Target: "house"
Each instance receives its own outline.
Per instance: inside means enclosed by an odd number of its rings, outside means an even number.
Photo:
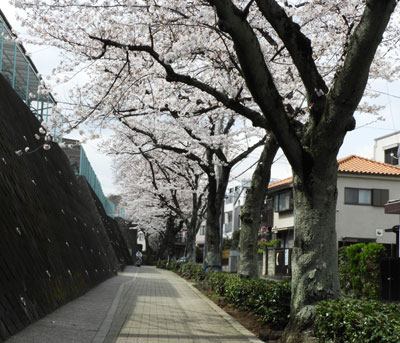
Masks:
[[[240,229],[240,212],[245,200],[246,195],[246,191],[250,185],[250,180],[245,179],[240,181],[234,181],[229,183],[227,189],[225,196],[225,200],[223,206],[223,221],[222,234],[223,238],[232,238],[233,232]],[[196,245],[204,252],[205,240],[206,224],[205,219],[201,225],[199,230],[196,236]]]
[[[233,232],[240,229],[240,211],[244,203],[246,195],[246,191],[250,185],[250,180],[245,179],[241,181],[234,181],[229,183],[225,196],[225,200],[223,206],[223,224],[222,233],[224,238],[231,238]],[[199,231],[196,236],[196,245],[203,249],[205,242],[205,234],[206,226],[205,219],[201,225]]]
[[[384,245],[389,255],[396,256],[396,233],[389,229],[399,224],[399,217],[385,214],[385,204],[392,198],[398,198],[400,194],[400,167],[357,156],[352,155],[339,160],[337,186],[338,193],[336,209],[336,223],[337,243],[339,247],[361,242],[367,243],[376,242]],[[268,276],[291,275],[291,252],[296,232],[293,209],[293,179],[291,177],[271,184],[268,188],[268,201],[273,204],[270,208],[272,219],[272,239],[280,239],[280,246],[276,249],[269,249],[264,257],[265,264],[263,269]]]
[[[370,242],[374,241],[389,245],[394,243],[394,237],[385,234],[383,230],[399,223],[397,218],[392,218],[384,214],[384,206],[390,198],[400,194],[400,167],[352,155],[338,161],[339,165],[337,186],[338,190],[336,224],[338,246],[346,245],[355,242]],[[281,247],[289,248],[293,246],[294,230],[292,183],[292,177],[268,185],[268,197],[273,199],[273,231],[281,240]]]
[[[232,238],[232,232],[240,230],[240,213],[241,209],[244,204],[246,196],[246,192],[250,185],[250,180],[245,179],[241,181],[234,181],[228,185],[226,195],[225,193],[224,211],[223,237],[228,238]]]
[[[400,149],[400,130],[391,134],[386,135],[375,139],[374,146],[374,160],[394,165],[400,165],[399,161]]]
[[[338,247],[358,242],[376,242],[384,244],[389,253],[394,251],[395,237],[391,232],[385,232],[385,229],[390,228],[399,223],[398,218],[385,215],[384,207],[388,200],[400,194],[400,167],[357,156],[351,155],[338,161],[339,165],[337,186],[338,192],[336,215],[336,227]],[[293,208],[293,181],[291,177],[268,185],[268,196],[273,202],[273,226],[272,231],[281,241],[280,248],[292,248],[295,235]]]

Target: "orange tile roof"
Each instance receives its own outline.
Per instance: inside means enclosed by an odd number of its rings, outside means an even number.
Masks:
[[[379,162],[369,159],[360,156],[352,155],[338,160],[339,166],[338,172],[350,173],[379,175],[394,176],[400,176],[400,167],[395,166],[390,164]]]
[[[339,173],[349,173],[360,174],[373,175],[396,176],[400,176],[400,167],[395,166],[390,164],[379,162],[359,156],[351,155],[344,158],[338,160],[339,165],[338,170]],[[277,187],[291,184],[294,178],[290,177],[285,179],[269,184],[268,189],[276,188]]]
[[[293,177],[291,177],[278,181],[274,182],[269,184],[268,189],[271,189],[277,187],[282,186],[287,184],[288,185],[293,181]]]

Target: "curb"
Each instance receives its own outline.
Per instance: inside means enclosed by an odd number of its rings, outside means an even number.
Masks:
[[[132,276],[132,279],[121,284],[115,297],[104,319],[95,336],[91,341],[91,343],[102,343],[104,342],[109,331],[114,318],[114,316],[120,302],[125,285],[132,282],[136,279],[138,272],[136,269],[135,273],[126,273],[122,272],[117,274],[119,275],[128,276]]]

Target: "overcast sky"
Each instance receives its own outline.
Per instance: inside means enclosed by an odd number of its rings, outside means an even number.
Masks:
[[[374,118],[369,115],[364,115],[360,114],[356,115],[357,127],[354,131],[348,133],[340,150],[338,158],[340,158],[351,155],[357,155],[368,158],[373,158],[373,151],[374,139],[400,130],[400,81],[393,83],[389,83],[382,80],[373,83],[369,88],[379,94],[378,98],[374,99],[374,103],[386,106],[381,115],[384,117],[385,121],[373,122]],[[113,183],[113,176],[111,167],[112,163],[110,158],[97,152],[97,142],[94,141],[84,145],[85,150],[92,165],[97,175],[100,180],[105,194],[118,193],[117,189]],[[51,70],[57,65],[59,59],[57,52],[54,48],[48,47],[29,46],[25,48],[32,54],[32,58],[37,68],[42,75],[50,74]],[[284,157],[277,160],[272,169],[272,178],[277,179],[281,179],[291,176],[291,170],[290,166]],[[251,171],[242,174],[248,167],[257,161],[258,157],[258,153],[253,153],[250,158],[243,162],[233,169],[233,176],[241,174],[238,178],[251,178]],[[4,0],[2,0],[0,7],[13,27],[20,32],[20,27],[15,18],[15,9]],[[62,93],[63,89],[56,89],[55,92]],[[72,138],[79,139],[79,135]]]

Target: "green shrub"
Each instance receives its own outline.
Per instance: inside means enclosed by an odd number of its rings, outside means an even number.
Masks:
[[[213,272],[205,273],[203,265],[192,263],[185,263],[158,261],[157,267],[169,269],[179,273],[182,277],[199,282],[204,281],[210,289],[236,307],[243,310],[249,311],[254,313],[273,328],[284,328],[288,322],[290,310],[290,302],[291,290],[289,281],[280,282],[260,279],[247,279],[241,278],[236,274],[232,274],[224,272]]]
[[[225,292],[225,284],[227,279],[231,277],[235,277],[231,274],[224,272],[212,272],[214,273],[209,273],[207,276],[207,283],[211,290],[215,292],[217,294],[221,296],[224,296]]]
[[[202,264],[195,264],[195,265],[192,270],[192,278],[190,279],[193,279],[197,281],[201,281],[205,279],[206,275],[206,272],[204,272],[204,268]]]
[[[280,282],[260,279],[250,279],[240,278],[238,275],[221,272],[207,274],[207,283],[211,290],[219,295],[224,297],[226,301],[232,304],[237,308],[254,313],[273,328],[281,328],[285,327],[289,319],[290,307],[290,299],[291,293],[289,281]]]
[[[171,269],[171,271],[179,273],[180,268],[183,263],[175,261],[170,261],[167,266],[170,271]]]
[[[204,280],[206,273],[205,275],[204,269],[202,264],[190,263],[185,263],[181,265],[181,267],[179,273],[182,277],[193,280],[197,281],[201,281]]]
[[[224,296],[226,300],[234,304],[237,308],[255,313],[265,322],[274,328],[284,328],[289,320],[291,290],[289,281],[279,282],[260,279],[245,279],[237,277],[227,278],[224,286],[225,290]]]
[[[363,243],[359,243],[345,247],[339,248],[339,276],[341,288],[344,295],[356,298],[363,297],[373,299],[378,299],[380,295],[380,263],[385,254],[385,250],[382,244],[372,243],[367,244]]]
[[[167,269],[167,261],[165,260],[158,260],[156,265],[157,267],[158,268],[163,269]]]
[[[384,303],[374,300],[346,300],[340,299],[338,300],[324,301],[317,304],[316,316],[314,324],[315,334],[319,342],[330,343],[400,343],[400,304],[394,304]]]

